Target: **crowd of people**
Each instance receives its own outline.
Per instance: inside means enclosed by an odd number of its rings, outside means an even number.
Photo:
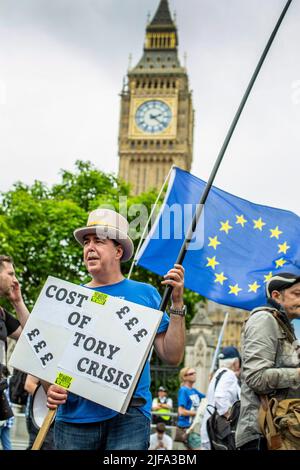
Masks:
[[[291,320],[300,317],[300,277],[290,273],[278,273],[266,282],[266,305],[257,307],[251,313],[245,325],[241,353],[233,346],[223,348],[219,355],[218,367],[211,379],[206,394],[196,388],[197,370],[193,367],[184,367],[179,371],[180,386],[178,392],[176,409],[163,383],[158,389],[156,397],[152,400],[150,389],[150,364],[148,360],[139,379],[126,413],[122,414],[72,393],[56,384],[42,383],[47,395],[47,407],[57,411],[49,446],[59,450],[170,450],[174,444],[170,435],[172,426],[177,428],[173,440],[187,449],[199,450],[222,449],[257,450],[299,448],[299,443],[291,443],[291,439],[277,430],[274,437],[270,428],[270,403],[280,405],[285,402],[287,415],[293,407],[300,406],[300,378],[299,350]],[[90,212],[86,226],[76,229],[73,235],[83,250],[83,261],[91,279],[84,287],[120,298],[159,310],[161,298],[157,290],[151,285],[126,279],[122,273],[121,263],[129,260],[133,254],[133,243],[128,233],[128,222],[123,216],[111,210],[99,209]],[[7,368],[6,342],[8,337],[18,340],[29,316],[16,275],[12,257],[0,255],[0,297],[9,301],[16,314],[17,318],[0,306],[0,377],[4,390],[0,394],[0,436],[3,448],[10,450],[9,430],[12,425],[13,416],[5,417],[1,403],[9,407],[9,398],[5,384]],[[185,340],[184,270],[182,266],[175,264],[163,278],[162,286],[172,286],[171,303],[168,314],[164,312],[154,340],[154,347],[158,355],[165,363],[178,366],[183,360]],[[30,398],[39,384],[39,379],[29,375],[26,386]],[[31,446],[36,434],[26,413]],[[237,419],[233,419],[233,411],[238,409]],[[151,420],[156,427],[151,436]]]

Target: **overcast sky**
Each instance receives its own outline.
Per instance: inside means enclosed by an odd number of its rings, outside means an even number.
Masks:
[[[104,171],[118,172],[117,144],[120,100],[119,95],[128,65],[128,56],[132,52],[134,66],[141,57],[145,33],[147,13],[154,14],[160,0],[0,0],[0,144],[1,166],[0,190],[8,190],[17,179],[30,184],[36,178],[50,184],[58,180],[60,168],[73,170],[75,159],[89,159]],[[187,64],[196,115],[193,173],[200,178],[207,179],[233,117],[267,40],[285,4],[284,0],[170,0],[171,12],[176,11],[179,31],[179,56],[183,62],[184,51],[188,53]],[[258,203],[289,209],[300,214],[299,192],[300,106],[300,0],[294,0],[286,17],[245,109],[215,183],[218,187]]]

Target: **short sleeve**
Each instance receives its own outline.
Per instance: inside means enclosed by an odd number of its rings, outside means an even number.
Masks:
[[[9,336],[15,332],[18,328],[20,325],[19,321],[15,318],[8,312],[5,309],[5,322],[8,336]]]
[[[188,397],[187,396],[186,392],[184,388],[180,388],[178,394],[178,406],[180,407],[187,408]]]

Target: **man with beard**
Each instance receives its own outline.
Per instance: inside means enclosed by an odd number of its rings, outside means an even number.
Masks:
[[[267,305],[254,309],[246,323],[243,342],[242,356],[241,395],[241,409],[236,434],[236,445],[241,450],[267,450],[267,443],[261,432],[258,421],[258,417],[262,396],[274,397],[278,400],[294,399],[300,397],[300,363],[297,351],[298,346],[291,320],[300,318],[300,276],[288,272],[275,274],[266,284]]]
[[[54,428],[55,444],[58,450],[147,450],[149,445],[152,396],[150,392],[150,365],[148,359],[144,368],[127,411],[125,415],[75,395],[56,385],[51,385],[48,390],[48,407],[53,410],[59,405]],[[86,227],[78,228],[74,233],[75,238],[83,247],[83,259],[91,279],[85,286],[90,289],[140,304],[151,308],[160,309],[160,295],[152,285],[127,279],[122,275],[121,262],[127,261],[132,257],[134,249],[132,241],[128,234],[129,224],[123,216],[109,209],[96,209],[90,213]],[[183,357],[185,338],[185,308],[183,301],[184,268],[176,264],[164,277],[162,284],[172,286],[172,304],[169,310],[170,318],[164,313],[154,341],[154,346],[160,358],[171,365],[178,365]],[[116,337],[121,333],[116,331]]]
[[[17,314],[18,320],[14,317],[6,310],[0,306],[0,364],[4,364],[6,361],[6,340],[8,336],[14,339],[18,339],[25,324],[29,316],[29,312],[23,300],[20,286],[16,276],[12,259],[10,256],[0,255],[0,298],[6,298],[11,304]]]

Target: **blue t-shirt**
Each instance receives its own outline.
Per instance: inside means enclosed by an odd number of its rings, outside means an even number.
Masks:
[[[117,415],[117,412],[101,405],[73,394],[69,393],[66,404],[59,406],[58,411],[56,416],[56,420],[61,421],[79,423],[87,423],[104,421]],[[137,282],[132,280],[125,279],[120,282],[115,284],[93,288],[93,290],[101,292],[155,309],[159,309],[161,298],[157,290],[149,284]],[[146,404],[139,408],[143,414],[150,419],[151,415],[152,396],[150,390],[150,367],[149,360],[147,360],[141,377],[137,385],[134,396],[146,399]],[[160,324],[157,333],[161,333],[167,331],[169,320],[168,314],[164,313]]]
[[[200,404],[201,399],[206,396],[197,390],[198,389],[181,386],[178,393],[178,407],[180,406],[184,408],[189,411],[191,410],[196,411]],[[193,418],[192,416],[179,416],[177,424],[179,427],[190,427],[192,422]]]

